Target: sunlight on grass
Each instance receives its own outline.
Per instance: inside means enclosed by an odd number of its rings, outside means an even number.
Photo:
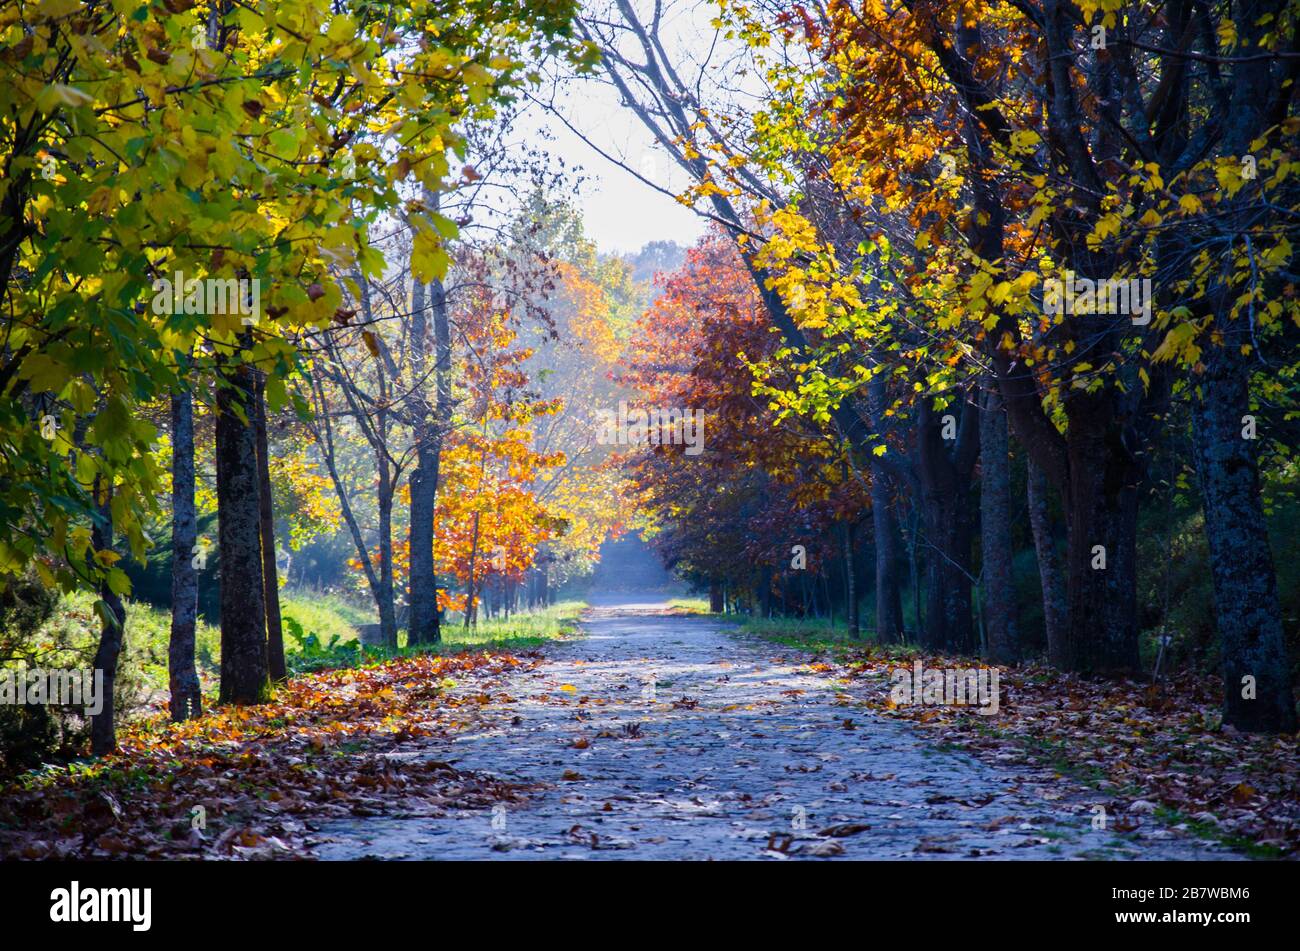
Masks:
[[[301,639],[290,628],[286,628],[287,663],[291,674],[380,663],[391,658],[423,654],[451,654],[468,650],[484,650],[505,652],[536,649],[549,641],[571,636],[577,630],[577,621],[586,604],[579,601],[565,601],[538,611],[518,614],[511,617],[483,620],[475,627],[467,630],[456,620],[444,621],[440,629],[442,639],[438,644],[396,648],[366,647],[363,652],[354,629],[346,638],[335,634],[323,638],[306,628]]]
[[[449,648],[477,647],[489,644],[508,644],[516,646],[539,646],[546,641],[567,636],[575,631],[577,621],[586,605],[583,601],[564,601],[537,611],[513,615],[509,619],[503,618],[480,620],[476,627],[466,630],[461,623],[447,624],[442,628],[444,641]]]
[[[696,615],[706,615],[710,613],[708,600],[704,598],[674,598],[667,602],[668,608],[677,613]]]
[[[340,643],[357,639],[357,625],[378,623],[378,616],[372,604],[362,607],[334,593],[317,591],[309,589],[285,589],[280,592],[281,615],[294,618],[305,631],[315,633],[322,642],[327,642],[336,634]]]

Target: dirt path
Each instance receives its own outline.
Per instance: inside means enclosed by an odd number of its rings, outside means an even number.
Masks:
[[[403,755],[430,757],[535,787],[525,802],[494,810],[451,810],[439,817],[347,819],[320,825],[315,853],[322,858],[458,859],[511,858],[739,859],[841,856],[847,858],[1224,858],[1232,854],[1192,837],[1146,824],[1140,836],[1093,830],[1089,792],[1047,772],[1021,766],[998,767],[941,749],[908,725],[874,715],[852,702],[831,677],[811,671],[797,652],[738,634],[712,619],[668,616],[659,607],[646,604],[594,609],[583,625],[588,637],[547,649],[547,661],[509,684],[512,701],[484,705],[482,726],[450,743]]]

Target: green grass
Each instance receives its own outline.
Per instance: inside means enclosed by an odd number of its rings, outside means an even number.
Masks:
[[[706,598],[674,598],[666,602],[669,608],[678,612],[694,615],[707,615],[711,613],[709,602]]]
[[[127,601],[126,606],[126,622],[117,678],[119,698],[140,702],[168,688],[168,652],[171,624],[170,612],[145,603]],[[43,665],[54,667],[90,666],[100,638],[100,621],[94,611],[97,596],[88,592],[75,592],[64,597],[49,620],[41,628],[35,639],[47,652],[40,657]],[[196,630],[196,664],[201,680],[206,681],[216,677],[219,667],[219,630],[199,620]]]
[[[1254,859],[1280,859],[1284,853],[1275,846],[1263,845],[1242,836],[1234,836],[1222,831],[1215,823],[1197,820],[1181,811],[1161,805],[1157,807],[1155,816],[1169,825],[1185,824],[1191,833],[1209,841],[1215,841],[1242,852]]]
[[[119,691],[124,685],[138,703],[168,689],[168,651],[172,618],[168,610],[137,601],[127,601],[123,653],[119,660]],[[87,591],[66,595],[36,637],[37,644],[48,645],[41,656],[45,666],[88,666],[92,661],[100,637],[100,624],[93,607],[97,597]],[[339,642],[356,641],[355,623],[373,623],[366,611],[333,594],[294,591],[281,593],[281,616],[296,619],[305,631],[315,633],[323,643],[335,637]],[[196,665],[205,693],[215,684],[220,664],[220,629],[199,620],[196,630]],[[297,644],[286,632],[286,650],[293,651]]]
[[[577,621],[586,605],[583,601],[564,601],[535,612],[514,615],[508,619],[501,618],[481,620],[476,627],[466,630],[462,624],[446,624],[442,629],[445,644],[452,649],[506,644],[521,647],[537,647],[550,640],[566,637],[576,629]]]
[[[319,592],[306,589],[282,590],[280,598],[282,616],[291,617],[307,632],[315,633],[322,642],[328,642],[332,636],[342,642],[355,641],[358,635],[356,628],[360,625],[379,623],[378,616],[372,605],[361,606],[334,593]]]
[[[354,632],[346,639],[336,634],[322,637],[304,625],[301,638],[295,634],[291,625],[286,625],[287,662],[291,673],[356,666],[419,653],[454,653],[465,650],[518,651],[536,649],[549,641],[569,637],[577,630],[577,621],[586,604],[579,601],[565,601],[538,611],[514,615],[507,620],[503,618],[484,620],[468,631],[457,622],[444,623],[441,628],[442,641],[438,644],[396,648],[366,647],[363,652]]]

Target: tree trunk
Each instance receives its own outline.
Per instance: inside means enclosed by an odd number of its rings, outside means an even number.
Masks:
[[[1063,669],[1081,673],[1132,674],[1139,672],[1136,603],[1137,466],[1114,415],[1099,408],[1094,412],[1076,410],[1070,413],[1068,518],[1068,625]],[[1101,401],[1112,398],[1103,391],[1082,398]]]
[[[255,428],[259,490],[259,529],[266,618],[268,669],[272,681],[279,682],[287,678],[279,597],[272,491],[269,470],[269,444],[266,417],[264,373],[255,370]]]
[[[719,583],[715,581],[710,584],[709,592],[710,600],[710,613],[724,613],[725,607],[723,589]]]
[[[126,613],[122,600],[105,582],[99,586],[99,597],[106,607],[101,618],[101,635],[94,661],[94,670],[102,673],[102,710],[91,718],[91,748],[94,755],[104,755],[116,751],[115,718],[115,682],[119,657],[122,649]],[[112,489],[107,487],[99,512],[99,516],[92,530],[92,548],[96,551],[113,549],[113,523],[111,509]],[[96,494],[102,491],[98,479],[95,484]]]
[[[259,485],[255,431],[252,368],[245,363],[221,371],[225,381],[218,389],[216,404],[216,464],[219,531],[221,630],[221,703],[252,704],[266,701],[270,696],[261,551]],[[235,412],[242,409],[243,419]]]
[[[415,358],[412,362],[414,378],[413,393],[415,407],[413,433],[417,449],[417,465],[410,477],[409,572],[408,602],[410,606],[408,645],[437,642],[439,635],[436,608],[436,579],[434,569],[433,534],[438,474],[438,436],[435,430],[432,411],[424,391],[428,384],[428,332],[426,306],[426,286],[416,281],[413,292],[413,314],[411,340]]]
[[[467,630],[477,622],[477,614],[476,599],[479,595],[476,583],[476,576],[481,512],[475,511],[468,562],[467,596],[463,627]]]
[[[846,593],[846,617],[849,637],[856,640],[861,638],[857,585],[856,580],[856,564],[854,556],[855,533],[852,521],[845,521],[841,527],[844,558]]]
[[[1220,638],[1224,686],[1224,723],[1252,732],[1294,732],[1297,721],[1274,568],[1261,501],[1257,441],[1243,438],[1243,416],[1249,414],[1249,366],[1244,346],[1252,341],[1254,316],[1232,314],[1240,289],[1221,288],[1215,298],[1213,330],[1221,339],[1207,341],[1199,397],[1193,396],[1194,439],[1211,559],[1216,620]],[[1221,153],[1233,161],[1252,150],[1251,143],[1280,118],[1268,111],[1284,101],[1281,84],[1294,82],[1294,71],[1274,70],[1261,44],[1283,12],[1282,2],[1242,3],[1236,19],[1241,51],[1248,61],[1234,65],[1230,115]],[[1246,237],[1261,226],[1277,225],[1276,218],[1261,221],[1257,197],[1251,188],[1240,190],[1232,214],[1216,224],[1222,229],[1233,228],[1232,254],[1240,254],[1237,236]],[[1254,677],[1253,697],[1247,677]]]
[[[1027,460],[1027,486],[1029,518],[1036,552],[1041,587],[1048,661],[1053,666],[1063,669],[1066,665],[1066,638],[1068,631],[1066,584],[1050,516],[1049,494],[1051,489],[1047,475],[1031,460]]]
[[[963,405],[955,449],[947,449],[942,434],[942,419],[936,419],[927,401],[922,401],[919,419],[920,464],[918,468],[927,548],[926,624],[923,630],[922,643],[927,649],[973,652],[977,646],[971,615],[971,545],[972,525],[969,457],[978,450],[978,422],[970,418],[970,410]]]
[[[898,531],[886,475],[883,468],[873,464],[871,472],[871,489],[875,563],[876,627],[878,643],[901,643],[903,639],[903,624],[899,578],[900,553]]]
[[[901,590],[899,570],[900,554],[900,534],[895,512],[893,492],[903,481],[893,479],[889,470],[873,452],[870,456],[871,495],[875,557],[876,631],[878,643],[902,643],[905,637],[901,603]],[[888,401],[884,375],[876,374],[868,384],[867,411],[873,429],[883,441],[890,432],[890,417],[886,413]]]
[[[909,574],[915,623],[916,637],[918,641],[922,639],[925,626],[921,590],[921,573],[919,547],[919,526],[920,520],[919,507],[914,500],[908,533]]]
[[[414,349],[415,403],[413,435],[417,445],[417,466],[410,478],[410,622],[408,644],[437,643],[440,639],[434,552],[434,524],[442,438],[450,421],[451,399],[449,374],[451,357],[450,334],[445,292],[442,282],[436,279],[427,287],[427,308],[433,318],[436,354],[433,376],[436,383],[436,409],[431,411],[425,391],[429,380],[428,321],[425,286],[417,281],[414,288],[411,344]]]
[[[1298,726],[1274,566],[1260,494],[1256,440],[1244,438],[1242,417],[1250,412],[1248,369],[1232,352],[1241,345],[1230,336],[1224,346],[1210,346],[1198,396],[1193,398],[1194,443],[1210,553],[1216,623],[1220,635],[1224,699],[1224,723],[1249,732],[1294,732]]]
[[[193,561],[197,535],[195,500],[194,437],[192,394],[187,389],[171,396],[172,442],[172,616],[168,655],[171,718],[177,722],[202,715],[201,691],[195,665],[195,640],[198,606],[198,573]]]
[[[986,390],[980,415],[981,501],[981,534],[983,601],[989,656],[996,663],[1012,663],[1019,658],[1019,631],[1013,572],[1014,552],[1011,531],[1011,472],[1007,422],[1001,398],[994,385]]]
[[[378,495],[380,565],[378,608],[382,640],[386,647],[397,648],[398,641],[394,595],[395,582],[394,577],[392,532],[393,502],[393,485],[388,465],[384,462],[380,465]]]

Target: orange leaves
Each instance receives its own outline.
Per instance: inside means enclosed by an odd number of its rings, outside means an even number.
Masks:
[[[173,725],[158,717],[133,724],[124,731],[122,746],[127,755],[144,749],[179,750],[187,748],[195,741],[240,742],[262,738],[297,737],[314,750],[324,750],[340,736],[395,732],[395,719],[410,717],[428,708],[457,677],[500,673],[522,663],[512,656],[485,652],[444,657],[424,655],[396,659],[373,667],[329,671],[295,678],[278,687],[274,702],[251,707],[224,707],[200,719]],[[211,758],[197,762],[212,764]]]
[[[477,585],[490,574],[501,577],[519,578],[532,563],[538,547],[552,536],[553,529],[544,506],[532,489],[538,471],[564,463],[563,454],[542,455],[531,449],[532,433],[526,430],[514,429],[497,434],[460,433],[444,451],[442,463],[443,483],[439,496],[436,522],[439,544],[437,551],[440,572]]]
[[[455,719],[458,710],[511,700],[496,692],[497,681],[526,662],[510,655],[481,652],[442,657],[430,655],[400,658],[375,666],[301,676],[280,687],[274,702],[252,707],[225,708],[181,724],[170,724],[162,713],[122,730],[122,750],[76,774],[52,774],[0,791],[0,856],[108,858],[125,855],[153,858],[187,857],[257,859],[300,853],[306,850],[304,817],[380,814],[391,802],[405,810],[432,812],[448,801],[481,806],[516,797],[519,787],[459,771],[445,763],[418,758],[396,769],[385,751],[466,726]]]
[[[609,320],[611,304],[604,286],[591,276],[583,273],[572,264],[561,262],[558,266],[560,277],[560,289],[573,309],[566,329],[580,346],[603,363],[611,364],[618,359],[621,347]]]

